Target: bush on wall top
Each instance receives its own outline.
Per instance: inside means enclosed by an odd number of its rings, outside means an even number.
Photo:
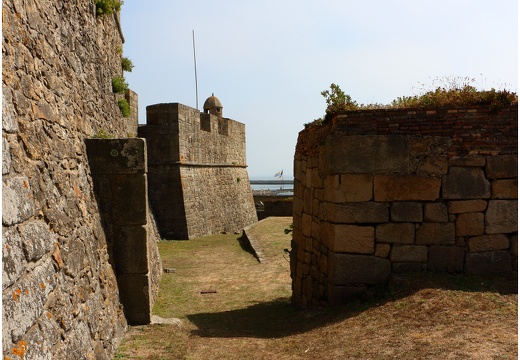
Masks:
[[[359,104],[351,99],[351,97],[343,92],[337,84],[330,84],[330,90],[321,91],[321,95],[326,99],[327,106],[325,120],[342,111],[357,110],[403,108],[431,108],[454,107],[465,107],[478,105],[489,106],[490,111],[497,111],[506,105],[511,105],[518,102],[518,97],[516,93],[505,89],[501,90],[497,90],[493,88],[490,90],[478,90],[475,86],[470,85],[476,81],[467,77],[446,77],[433,79],[432,83],[434,90],[425,90],[426,86],[422,84],[422,90],[420,95],[397,97],[390,105],[376,104]],[[315,122],[323,121],[322,118]]]

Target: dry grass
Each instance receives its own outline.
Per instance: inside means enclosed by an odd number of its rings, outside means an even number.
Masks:
[[[399,359],[517,359],[517,279],[471,277],[433,274],[404,275],[393,279],[389,292],[376,299],[335,308],[304,311],[292,307],[289,301],[290,293],[289,264],[282,249],[290,247],[290,235],[284,235],[283,231],[291,222],[291,218],[268,218],[251,230],[261,245],[266,262],[261,264],[252,256],[241,249],[236,235],[219,235],[188,241],[162,242],[159,246],[165,268],[176,268],[174,273],[164,275],[154,313],[165,318],[174,317],[183,320],[183,325],[155,325],[130,327],[115,359]],[[217,293],[200,294],[207,289]]]

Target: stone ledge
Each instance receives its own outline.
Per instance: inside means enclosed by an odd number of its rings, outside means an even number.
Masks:
[[[257,239],[250,234],[251,228],[267,219],[267,218],[253,224],[252,224],[243,228],[242,235],[238,240],[242,248],[246,251],[250,253],[261,263],[265,263],[266,261],[261,250],[261,246]]]

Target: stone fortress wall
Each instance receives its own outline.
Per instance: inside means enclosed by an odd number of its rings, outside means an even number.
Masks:
[[[149,169],[149,191],[151,205],[156,218],[161,236],[170,239],[186,239],[223,232],[235,232],[257,221],[256,213],[247,172],[245,138],[245,124],[208,113],[202,113],[198,110],[178,103],[158,104],[147,107],[147,124],[139,127],[139,135],[147,140]]]
[[[2,3],[3,16],[2,73],[3,104],[2,109],[2,173],[3,177],[2,246],[3,267],[2,284],[2,336],[4,359],[110,359],[127,325],[119,297],[119,292],[107,245],[107,238],[94,192],[87,155],[85,140],[102,129],[117,138],[133,135],[117,106],[117,96],[112,93],[111,78],[122,75],[121,59],[122,37],[118,28],[118,15],[97,17],[94,2],[85,0],[49,1],[25,1],[7,0]]]
[[[294,230],[291,258],[291,271],[294,303],[303,306],[344,303],[366,292],[370,287],[385,284],[393,273],[425,270],[471,274],[510,273],[517,268],[517,129],[518,109],[516,105],[493,112],[484,107],[428,110],[419,109],[351,111],[337,116],[327,123],[308,127],[299,134],[295,158]]]
[[[257,221],[245,160],[245,126],[238,122],[209,114],[178,104],[157,105],[150,107],[148,123],[142,130],[150,142],[148,149],[146,139],[137,139],[138,124],[137,94],[130,90],[124,95],[112,93],[112,78],[123,75],[121,60],[124,39],[119,25],[119,14],[96,16],[95,2],[82,0],[59,1],[3,1],[3,67],[2,152],[3,198],[2,225],[3,291],[2,334],[4,359],[111,359],[128,324],[149,324],[162,270],[157,247],[159,236],[148,198],[155,202],[162,233],[181,239],[222,232],[233,232]],[[122,117],[117,102],[125,95],[133,114],[127,118]],[[114,139],[91,138],[109,133]],[[161,211],[167,207],[172,220]]]

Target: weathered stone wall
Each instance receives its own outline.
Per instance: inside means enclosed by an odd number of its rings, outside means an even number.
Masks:
[[[58,359],[111,358],[126,327],[115,276],[109,261],[106,241],[93,191],[84,140],[102,128],[115,136],[126,137],[127,130],[111,88],[111,77],[122,75],[121,60],[122,41],[114,16],[96,17],[94,2],[89,0],[50,1],[46,0],[3,0],[2,85],[3,104],[2,115],[3,155],[2,170],[3,177],[2,248],[3,265],[2,288],[3,305],[2,324],[3,354],[5,359]]]
[[[130,110],[130,115],[126,118],[125,118],[127,126],[127,137],[136,137],[138,129],[138,94],[130,89],[129,88],[125,94],[125,98],[129,104]]]
[[[254,200],[256,205],[260,201],[264,204],[263,208],[257,210],[258,219],[261,220],[268,217],[275,216],[277,217],[292,216],[293,210],[293,201],[292,196],[272,196],[268,197],[264,196],[254,196]]]
[[[116,274],[120,298],[127,321],[133,325],[150,324],[153,304],[157,296],[162,269],[157,244],[159,238],[153,217],[148,206],[146,143],[144,139],[132,138],[134,139],[87,139],[87,151],[94,184],[94,190],[99,207],[103,225],[107,239],[107,245],[110,261]]]
[[[223,232],[235,232],[257,221],[256,213],[250,188],[245,155],[245,125],[229,119],[220,119],[213,115],[201,113],[197,110],[181,104],[158,104],[147,107],[147,125],[139,127],[139,135],[148,140],[149,188],[150,199],[160,232],[163,237],[171,239],[186,239]]]
[[[517,259],[517,122],[518,110],[516,105],[494,113],[483,107],[466,109],[353,111],[337,116],[329,123],[310,127],[300,133],[295,158],[294,232],[291,261],[291,273],[293,281],[293,302],[303,306],[343,303],[363,293],[372,286],[386,284],[392,273],[425,270],[474,274],[509,273],[516,269]]]

